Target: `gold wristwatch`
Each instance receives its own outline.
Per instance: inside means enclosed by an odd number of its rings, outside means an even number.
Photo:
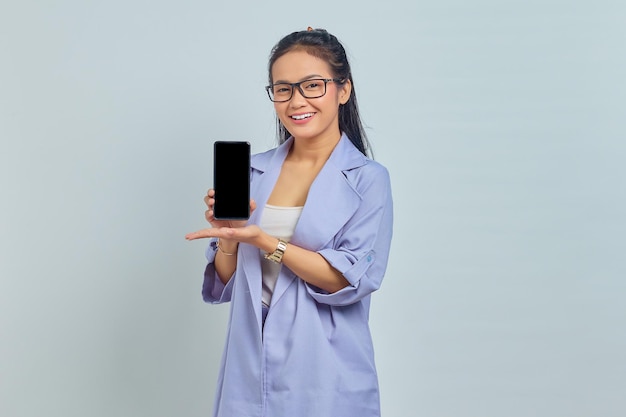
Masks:
[[[271,261],[276,263],[280,263],[282,262],[282,258],[287,247],[287,242],[283,241],[282,239],[278,239],[278,243],[276,248],[274,252],[265,254],[265,259],[267,259]]]

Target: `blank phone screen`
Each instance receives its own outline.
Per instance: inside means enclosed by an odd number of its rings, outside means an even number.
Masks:
[[[248,219],[250,214],[249,205],[250,195],[250,144],[246,142],[224,141],[216,141],[214,145],[214,181],[215,197],[214,214],[216,219],[232,220],[241,219]]]

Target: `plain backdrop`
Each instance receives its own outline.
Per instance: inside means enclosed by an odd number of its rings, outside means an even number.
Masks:
[[[229,306],[206,306],[200,297],[205,242],[185,242],[184,234],[205,227],[202,197],[210,185],[213,140],[249,140],[255,153],[276,146],[273,107],[265,95],[269,49],[284,35],[310,26],[326,28],[344,43],[352,60],[355,86],[376,159],[390,169],[396,207],[391,262],[382,288],[373,296],[371,317],[384,417],[620,417],[626,415],[625,209],[626,2],[620,1],[389,0],[384,2],[322,1],[313,3],[134,0],[1,1],[0,12],[0,415],[4,417],[190,417],[210,415]]]

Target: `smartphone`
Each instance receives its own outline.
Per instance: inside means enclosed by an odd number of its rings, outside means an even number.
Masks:
[[[250,143],[242,141],[215,141],[214,146],[214,188],[215,192],[214,217],[219,220],[247,220],[250,215]]]

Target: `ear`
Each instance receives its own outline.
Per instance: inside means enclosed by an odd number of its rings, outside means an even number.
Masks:
[[[351,82],[348,78],[341,86],[341,87],[338,92],[339,94],[339,103],[342,105],[346,104],[349,100],[351,95],[352,87]]]

